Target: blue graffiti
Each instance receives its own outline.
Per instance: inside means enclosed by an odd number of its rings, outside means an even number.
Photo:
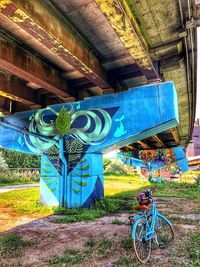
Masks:
[[[119,122],[119,126],[117,126],[117,128],[114,134],[115,137],[120,137],[126,134],[127,133],[127,129],[126,131],[124,125],[122,121],[123,121],[125,117],[123,114],[122,117],[118,119],[115,119],[115,122]]]

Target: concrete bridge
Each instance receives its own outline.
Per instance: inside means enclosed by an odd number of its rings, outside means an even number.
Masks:
[[[102,194],[101,186],[96,185],[96,180],[86,186],[84,178],[88,165],[92,166],[94,161],[102,165],[102,156],[97,156],[92,159],[91,153],[98,155],[114,148],[123,147],[127,150],[185,146],[189,142],[194,124],[196,93],[196,28],[199,24],[200,12],[200,1],[182,0],[156,1],[152,0],[133,1],[125,0],[79,0],[73,1],[51,0],[0,0],[0,110],[4,116],[1,122],[1,145],[7,148],[21,150],[29,153],[42,154],[42,188],[50,187],[42,192],[42,200],[44,204],[68,206],[83,205],[89,197],[86,207]],[[80,143],[73,146],[76,152],[72,152],[72,143],[78,136],[75,130],[64,138],[55,138],[56,134],[52,126],[63,104],[71,115],[77,112],[71,125],[76,129],[85,127],[86,119],[76,120],[83,110],[90,112],[87,119],[101,121],[102,125],[97,131],[96,140],[89,141],[79,134]],[[84,185],[85,191],[81,195],[78,187],[68,187],[72,180],[70,173],[82,179],[76,180],[78,186]],[[80,160],[84,160],[78,168],[81,173],[77,174],[73,168],[77,155],[69,158],[71,154],[80,154]],[[97,175],[103,184],[102,167],[90,171],[90,176]],[[84,130],[93,139],[91,132],[95,125],[91,121],[91,129]],[[103,139],[110,133],[110,142]],[[94,150],[91,142],[96,142],[97,146]],[[55,152],[47,152],[55,145]],[[50,172],[57,180],[51,181]],[[157,84],[171,80],[174,84],[170,83]],[[103,128],[110,123],[109,131]],[[44,111],[48,121],[43,120]],[[123,119],[127,126],[124,128]],[[98,144],[103,140],[103,145]],[[55,155],[59,155],[58,161]]]

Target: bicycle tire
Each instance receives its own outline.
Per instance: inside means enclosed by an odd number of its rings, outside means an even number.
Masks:
[[[145,242],[146,225],[145,221],[142,219],[140,219],[136,221],[133,226],[133,246],[136,257],[142,264],[146,263],[150,257],[151,253],[151,239],[146,241]]]
[[[173,228],[169,223],[167,220],[165,220],[163,216],[158,215],[156,220],[155,227],[155,231],[157,235],[157,238],[159,245],[160,248],[164,248],[168,247],[170,243],[174,240],[174,232]]]

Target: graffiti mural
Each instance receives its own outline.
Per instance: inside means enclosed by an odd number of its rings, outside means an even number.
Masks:
[[[185,154],[184,147],[176,147],[174,148],[158,149],[152,150],[142,150],[134,151],[134,153],[128,152],[130,153],[119,153],[117,157],[122,160],[126,164],[140,167],[140,173],[143,178],[148,179],[155,181],[169,180],[179,176],[183,173],[182,172],[188,171],[188,163]]]
[[[17,113],[11,116],[1,118],[0,125],[0,145],[5,148],[34,154],[41,155],[41,185],[40,189],[41,197],[41,202],[46,205],[70,207],[74,207],[78,206],[89,207],[100,197],[104,195],[103,164],[103,160],[102,153],[118,148],[145,138],[152,135],[169,129],[178,125],[178,108],[176,91],[172,82],[157,84],[139,87],[123,92],[95,97],[78,102],[53,105],[43,109]],[[56,128],[56,121],[61,115],[63,108],[68,113],[69,123],[63,136]],[[141,154],[140,157],[145,158],[152,157],[154,155]],[[171,156],[167,154],[165,157],[165,162]],[[154,157],[162,158],[162,155],[155,155]],[[171,105],[164,105],[167,101]]]

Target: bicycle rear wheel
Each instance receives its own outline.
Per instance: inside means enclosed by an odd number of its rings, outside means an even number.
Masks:
[[[149,240],[145,240],[146,230],[146,224],[144,220],[142,219],[136,221],[133,227],[133,232],[134,230],[133,237],[134,235],[133,241],[133,245],[136,256],[138,260],[142,263],[146,263],[150,257],[151,253],[151,239]]]
[[[155,231],[157,235],[157,238],[159,245],[160,248],[164,248],[168,246],[174,239],[174,231],[172,226],[162,217],[158,215],[156,220],[155,227]]]

